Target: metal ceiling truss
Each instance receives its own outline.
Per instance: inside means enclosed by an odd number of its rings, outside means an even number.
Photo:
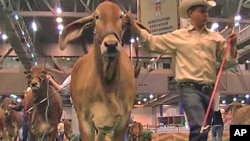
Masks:
[[[4,58],[10,54],[13,49],[14,48],[8,48],[4,54],[0,57],[0,64],[3,62]]]
[[[1,16],[4,20],[6,22],[5,24],[5,28],[7,35],[8,36],[9,36],[8,40],[10,43],[15,52],[24,66],[25,69],[27,70],[31,69],[30,68],[36,60],[36,56],[35,49],[34,47],[27,28],[25,22],[24,22],[22,17],[18,16],[15,16],[16,14],[14,10],[15,9],[20,6],[16,6],[20,3],[11,3],[14,1],[6,0],[1,0],[2,6],[3,7],[0,7],[1,12]],[[13,32],[14,30],[14,34]]]
[[[62,66],[62,64],[61,66],[59,62],[58,64],[58,62],[54,56],[51,56],[51,58],[56,67],[61,71],[65,73],[66,73]]]

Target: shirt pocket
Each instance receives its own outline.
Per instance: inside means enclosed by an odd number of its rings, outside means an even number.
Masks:
[[[220,41],[220,39],[219,39],[214,36],[208,36],[204,38],[203,46],[205,51],[207,51],[215,53],[217,49],[218,44]]]

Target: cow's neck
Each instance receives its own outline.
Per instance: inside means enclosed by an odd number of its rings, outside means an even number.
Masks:
[[[96,72],[97,70],[97,75],[99,75],[101,79],[101,81],[105,84],[103,85],[108,85],[110,87],[116,84],[117,77],[119,76],[119,66],[117,66],[119,60],[117,58],[113,59],[107,58],[102,56],[99,48],[98,45],[96,45],[94,50],[95,50],[94,57],[96,70],[95,68]]]

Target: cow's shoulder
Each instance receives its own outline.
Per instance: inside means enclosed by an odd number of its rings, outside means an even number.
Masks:
[[[72,74],[73,75],[79,71],[80,70],[81,72],[83,68],[90,67],[89,64],[91,64],[87,62],[90,62],[87,60],[90,60],[88,56],[90,55],[88,54],[85,55],[79,58],[76,62],[73,67]]]

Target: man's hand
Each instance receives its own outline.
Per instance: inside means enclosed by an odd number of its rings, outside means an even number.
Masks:
[[[17,105],[11,104],[9,104],[8,107],[12,109],[16,109],[17,107]]]
[[[46,75],[46,79],[50,81],[53,79],[51,75],[47,74]]]
[[[135,29],[137,33],[138,29],[138,28],[136,24],[136,21],[132,13],[130,12],[132,11],[128,11],[125,19],[124,22],[131,26],[131,27],[134,31]]]

